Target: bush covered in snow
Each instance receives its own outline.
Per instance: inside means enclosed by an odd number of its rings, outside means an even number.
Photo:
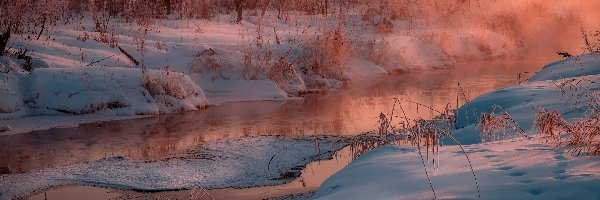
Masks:
[[[0,96],[3,96],[0,99],[0,113],[7,113],[14,112],[20,109],[23,105],[23,99],[21,93],[21,89],[20,82],[22,77],[26,76],[26,71],[22,69],[23,61],[4,56],[0,56]]]
[[[10,72],[0,74],[4,80],[0,85],[3,89],[2,95],[10,98],[2,98],[0,105],[6,117],[28,115],[51,114],[83,114],[101,112],[111,112],[120,115],[155,114],[198,109],[207,105],[207,101],[201,88],[186,75],[168,70],[154,70],[131,68],[103,67],[61,68],[42,68],[34,69],[30,74],[16,71],[15,63],[19,61],[2,56],[3,62],[9,62],[9,65],[1,65],[4,71],[11,70]]]

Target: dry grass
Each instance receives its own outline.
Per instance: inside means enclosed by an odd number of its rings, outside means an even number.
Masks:
[[[150,95],[155,96],[165,95],[174,97],[178,99],[183,99],[194,94],[190,94],[179,81],[184,75],[175,72],[168,67],[167,65],[164,69],[154,70],[154,72],[150,72],[146,67],[142,69],[143,84],[142,86],[149,91]]]
[[[367,59],[371,61],[380,66],[387,67],[392,67],[394,66],[390,66],[390,59],[393,59],[397,57],[393,55],[393,54],[390,48],[390,43],[386,40],[385,39],[378,41],[374,40],[370,40],[366,43],[365,48],[366,46],[366,51]]]
[[[595,85],[594,81],[590,80],[586,78],[577,79],[573,78],[564,78],[558,74],[554,73],[554,75],[560,78],[560,80],[551,82],[560,90],[561,94],[561,98],[567,102],[565,103],[570,103],[578,109],[584,110],[587,109],[599,110],[600,108],[600,93],[596,92],[589,92],[590,87],[585,85]],[[577,57],[575,64],[579,62]],[[585,73],[582,68],[582,73],[585,74]]]
[[[223,52],[217,51],[211,48],[210,48],[197,53],[192,61],[187,65],[192,73],[205,74],[209,72],[215,73],[221,78],[225,78],[223,72],[228,68],[230,63],[229,58],[225,56]]]
[[[490,113],[482,113],[480,118],[478,122],[480,130],[480,134],[482,143],[493,141],[497,141],[503,139],[505,139],[513,133],[515,133],[525,138],[529,138],[528,134],[521,128],[507,111],[502,111],[497,115],[495,110],[502,107],[495,105]]]
[[[417,147],[418,153],[423,165],[424,172],[428,179],[433,198],[437,198],[434,185],[431,180],[430,172],[428,166],[430,162],[433,168],[439,168],[439,159],[441,143],[441,139],[445,137],[452,139],[461,149],[471,170],[477,190],[478,196],[481,199],[477,177],[473,168],[469,157],[461,143],[452,136],[451,131],[454,121],[450,114],[449,106],[446,107],[446,111],[442,112],[433,109],[429,107],[424,107],[435,112],[441,113],[442,117],[439,117],[433,120],[413,119],[409,119],[401,103],[402,99],[396,99],[391,112],[388,116],[382,112],[379,116],[379,125],[376,133],[369,133],[357,136],[353,139],[352,150],[355,157],[365,152],[383,145],[408,145]],[[396,106],[398,106],[401,118],[398,123],[394,123],[394,118],[396,110]]]
[[[553,144],[557,146],[563,146],[568,147],[570,152],[577,156],[582,155],[591,155],[600,156],[600,111],[594,109],[589,116],[569,124],[556,110],[552,111],[548,111],[542,108],[535,116],[534,125],[537,129],[538,134],[542,136],[545,142]]]
[[[540,109],[534,118],[533,127],[537,129],[537,133],[544,138],[544,142],[566,147],[575,155],[589,155],[600,156],[600,93],[592,88],[597,85],[595,82],[584,77],[579,79],[573,78],[564,78],[558,74],[554,73],[560,80],[551,82],[560,90],[561,98],[568,104],[572,104],[577,111],[586,112],[587,116],[571,123],[564,119],[557,110],[549,111],[544,108]],[[583,48],[592,53],[597,52],[597,46],[591,42],[583,29],[582,31],[586,46]],[[575,67],[580,64],[579,57],[575,57]],[[581,66],[584,75],[583,66]]]
[[[345,80],[344,71],[346,68],[346,63],[351,56],[352,48],[351,42],[347,37],[341,24],[338,25],[338,26],[331,30],[325,32],[321,35],[317,35],[315,38],[309,39],[310,38],[305,39],[303,46],[304,52],[303,56],[306,60],[305,66],[313,73],[321,76],[325,78],[329,78],[339,80]]]
[[[250,46],[248,47],[244,47],[240,50],[243,56],[242,61],[242,65],[241,74],[242,78],[249,80],[257,80],[264,79],[269,70],[269,66],[271,66],[273,61],[273,52],[269,49],[263,50],[263,48],[256,46]]]
[[[291,80],[295,78],[297,75],[297,73],[294,67],[293,63],[288,62],[286,58],[282,57],[280,57],[270,68],[268,74],[268,79],[271,80],[280,86],[291,82]]]

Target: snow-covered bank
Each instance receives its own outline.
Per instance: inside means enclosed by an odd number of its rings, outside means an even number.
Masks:
[[[541,145],[538,139],[531,140],[520,140],[504,141],[491,144],[480,144],[465,146],[476,173],[482,199],[598,199],[600,187],[600,159],[596,157],[572,157],[562,149],[555,149],[550,145]],[[341,171],[326,181],[315,195],[314,199],[432,199],[433,195],[430,189],[427,178],[423,172],[423,167],[416,148],[385,146],[362,155]],[[476,186],[468,164],[462,152],[458,146],[448,146],[440,149],[440,168],[436,170],[429,168],[433,186],[438,199],[478,199]]]
[[[507,112],[523,130],[530,131],[533,127],[533,117],[541,108],[558,111],[566,120],[571,121],[585,117],[595,104],[600,103],[600,57],[596,54],[588,54],[563,60],[547,65],[526,82],[515,86],[501,89],[479,96],[457,110],[456,115],[457,119],[456,128],[460,128],[453,134],[464,144],[472,144],[481,142],[477,123],[482,112],[489,113],[495,109],[495,113]]]
[[[338,150],[350,143],[349,139],[338,137],[325,136],[296,139],[266,136],[262,137],[231,139],[207,143],[182,155],[175,156],[156,161],[133,160],[129,158],[120,156],[107,158],[91,162],[56,167],[22,174],[13,174],[0,176],[0,199],[11,199],[24,196],[34,191],[54,186],[73,185],[86,185],[147,191],[162,191],[167,190],[190,189],[196,187],[210,188],[243,187],[282,184],[288,182],[297,177],[304,166],[310,162],[318,160],[329,159]]]
[[[247,80],[216,80],[212,81],[204,80],[200,82],[204,87],[207,98],[209,98],[211,104],[217,104],[217,105],[228,102],[254,101],[269,100],[288,100],[288,94],[271,81],[265,80],[255,80],[251,81]]]
[[[457,130],[451,132],[464,146],[476,174],[481,198],[488,199],[600,199],[600,158],[592,156],[573,156],[567,147],[557,147],[553,144],[544,144],[545,139],[535,135],[534,116],[540,109],[555,110],[569,122],[586,117],[590,111],[597,111],[600,94],[600,57],[596,54],[589,54],[563,60],[546,66],[527,82],[479,96],[461,107],[457,111]],[[428,180],[424,173],[422,161],[415,147],[402,147],[384,146],[362,155],[341,171],[327,180],[316,193],[315,199],[429,199],[433,197]],[[473,179],[469,165],[459,146],[450,145],[441,147],[439,156],[440,166],[434,169],[430,163],[427,168],[438,199],[478,199],[477,187]],[[496,107],[495,115],[505,111],[511,116],[514,121],[530,135],[533,139],[513,139],[481,144],[480,126],[477,122],[483,112],[489,113]],[[454,144],[449,140],[443,144]]]
[[[0,95],[5,97],[0,103],[0,118],[4,123],[14,126],[20,125],[6,123],[12,120],[27,117],[45,115],[54,115],[59,116],[93,114],[97,117],[113,116],[114,120],[124,116],[149,115],[194,110],[207,106],[208,102],[202,89],[186,75],[168,70],[150,70],[135,68],[104,67],[58,68],[35,68],[30,72],[24,71],[21,67],[18,60],[7,57],[1,57],[0,70],[5,73],[0,73],[2,80]],[[55,124],[60,127],[60,122]],[[80,117],[85,119],[90,117]]]

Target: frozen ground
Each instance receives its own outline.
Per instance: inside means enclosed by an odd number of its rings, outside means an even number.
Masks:
[[[600,59],[596,53],[567,59],[547,65],[527,82],[515,86],[502,89],[480,96],[457,110],[457,129],[453,134],[463,143],[472,163],[476,174],[482,199],[600,199],[600,158],[596,156],[574,156],[564,148],[558,148],[551,144],[544,144],[543,139],[534,135],[535,131],[532,127],[534,115],[542,108],[557,110],[566,120],[571,122],[586,116],[590,110],[597,109],[600,89]],[[315,194],[315,199],[429,199],[433,196],[418,153],[414,147],[402,147],[384,146],[363,155],[325,182]],[[438,199],[478,199],[477,189],[467,162],[459,147],[454,145],[448,145],[440,148],[440,167],[435,169],[429,163],[428,170]],[[511,139],[490,143],[482,143],[476,119],[483,112],[490,112],[495,104],[500,107],[495,112],[507,111],[520,126],[533,137],[529,139]]]
[[[338,137],[322,136],[295,139],[273,136],[262,136],[249,138],[229,139],[221,141],[206,143],[196,149],[190,150],[184,154],[154,161],[136,160],[120,156],[107,158],[95,161],[51,168],[22,174],[13,174],[0,176],[0,199],[11,199],[24,196],[34,191],[54,186],[75,185],[85,185],[145,191],[158,191],[188,189],[199,187],[207,189],[233,187],[238,188],[256,186],[282,184],[288,182],[297,177],[304,166],[310,162],[318,160],[330,159],[335,152],[350,143],[350,140]]]

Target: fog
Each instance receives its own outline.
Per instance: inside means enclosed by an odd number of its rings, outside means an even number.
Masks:
[[[557,51],[568,52],[574,55],[583,53],[584,41],[582,37],[582,29],[588,34],[593,44],[599,40],[592,34],[600,30],[600,1],[590,0],[555,0],[551,1],[543,0],[451,0],[449,1],[425,1],[426,6],[421,3],[416,4],[421,15],[426,17],[433,27],[446,28],[456,27],[489,29],[513,39],[518,44],[523,46],[527,53],[556,54]]]

